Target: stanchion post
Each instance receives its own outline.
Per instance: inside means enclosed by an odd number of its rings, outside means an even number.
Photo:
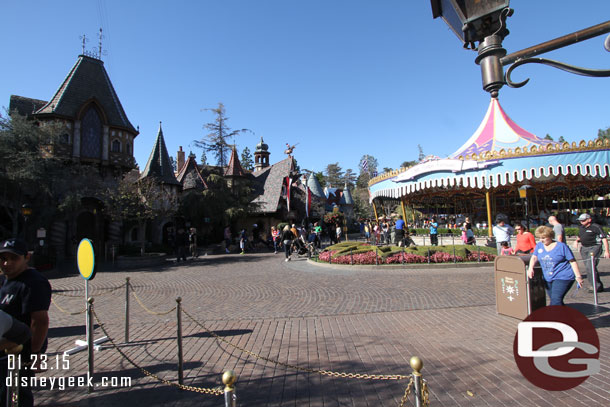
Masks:
[[[129,343],[129,317],[130,311],[129,313],[130,304],[129,299],[130,301],[130,278],[126,276],[125,293],[125,343]]]
[[[223,373],[222,380],[223,384],[225,384],[224,392],[225,398],[225,407],[237,407],[237,398],[235,389],[234,385],[237,379],[236,374],[232,370],[228,370]]]
[[[597,273],[595,265],[595,257],[594,253],[590,253],[591,269],[591,282],[593,290],[594,298],[594,306],[598,306],[597,284]]]
[[[6,392],[6,396],[5,405],[9,407],[17,407],[20,405],[19,398],[19,380],[20,382],[19,371],[20,363],[16,363],[15,360],[19,358],[19,355],[23,349],[23,345],[19,345],[14,348],[6,350],[9,360],[12,359],[14,363],[7,363],[7,378],[10,378],[10,385],[7,385]]]
[[[378,259],[378,249],[376,245],[375,250],[375,263],[378,267],[379,264]]]
[[[455,265],[456,262],[456,252],[455,245],[453,245],[453,258],[454,256],[453,261]]]
[[[401,264],[404,264],[405,256],[405,249],[403,245],[402,250]]]
[[[94,373],[94,355],[93,320],[93,314],[92,316],[94,298],[90,297],[87,300],[87,335],[88,361],[88,383],[90,383],[88,386],[88,394],[93,392],[92,378]]]
[[[353,261],[353,249],[350,249],[350,258],[351,264],[353,267],[354,262]]]
[[[430,250],[428,247],[427,252],[427,259],[429,265],[431,260],[430,257]]]
[[[455,245],[454,239],[454,235],[452,231],[451,233],[452,243],[452,245]]]
[[[480,246],[477,245],[478,253],[478,257],[477,261],[479,264],[481,259],[480,254]]]
[[[177,296],[176,300],[177,306],[176,305],[177,315],[177,345],[178,351],[178,380],[179,384],[183,384],[183,359],[182,338],[182,334],[181,311],[181,304],[182,298]]]
[[[412,374],[414,387],[415,407],[423,407],[422,378],[421,370],[423,367],[423,363],[421,359],[417,356],[413,356],[410,360],[410,365],[413,370]]]

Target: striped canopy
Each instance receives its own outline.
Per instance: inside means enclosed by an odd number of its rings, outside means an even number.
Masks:
[[[533,145],[544,146],[555,142],[542,139],[523,129],[510,119],[502,108],[497,99],[492,98],[484,118],[479,127],[463,146],[450,156],[452,158],[458,158],[490,151],[496,151],[528,147]]]

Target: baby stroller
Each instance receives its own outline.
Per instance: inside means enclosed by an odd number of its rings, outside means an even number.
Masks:
[[[301,235],[299,238],[293,240],[292,243],[290,253],[292,254],[290,255],[295,254],[299,257],[305,256],[309,257],[309,251],[307,245]]]

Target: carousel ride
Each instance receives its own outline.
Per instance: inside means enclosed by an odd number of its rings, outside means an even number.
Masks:
[[[610,140],[602,140],[561,143],[540,138],[518,126],[504,111],[496,98],[492,98],[485,117],[471,138],[452,155],[444,160],[434,156],[414,166],[386,173],[372,179],[369,183],[370,200],[379,216],[378,209],[389,201],[401,204],[403,215],[407,220],[405,207],[412,208],[411,213],[456,215],[463,214],[477,221],[486,222],[491,236],[491,223],[497,214],[505,214],[512,220],[532,219],[535,223],[540,214],[555,212],[562,223],[570,225],[572,213],[592,210],[607,211],[610,203],[603,198],[610,193],[608,178],[610,171]],[[546,218],[538,221],[546,223]]]

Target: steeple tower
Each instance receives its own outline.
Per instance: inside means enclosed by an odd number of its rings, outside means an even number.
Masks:
[[[144,170],[141,175],[141,179],[149,177],[153,177],[165,184],[180,185],[180,184],[176,179],[174,172],[164,140],[161,122],[160,123],[157,138],[150,156]]]
[[[269,157],[270,153],[268,151],[268,145],[264,143],[262,136],[261,135],[261,140],[259,144],[257,144],[256,149],[254,153],[255,163],[255,172],[263,169],[269,167]]]

